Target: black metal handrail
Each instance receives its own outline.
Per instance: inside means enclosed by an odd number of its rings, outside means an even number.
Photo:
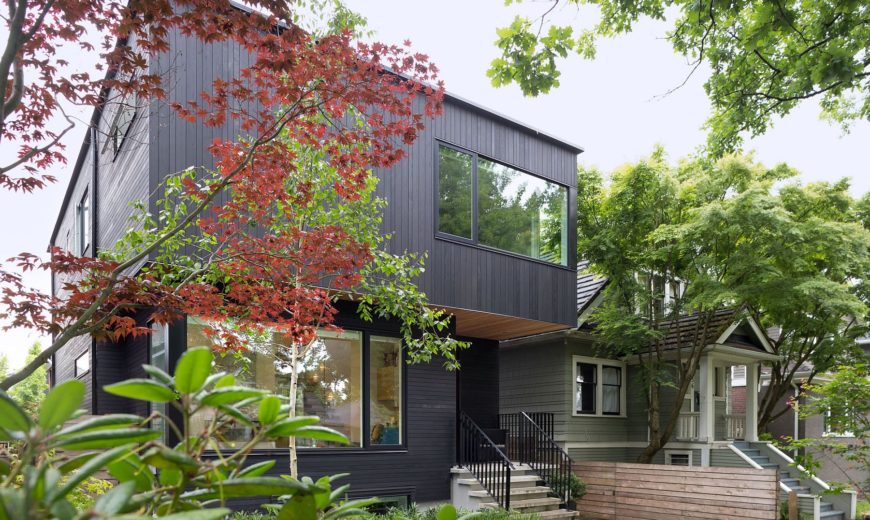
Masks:
[[[509,458],[475,422],[464,412],[460,412],[459,421],[459,464],[470,472],[501,507],[506,510],[510,508],[510,486],[511,472],[514,468]]]
[[[520,413],[500,415],[500,426],[507,431],[506,438],[506,451],[511,459],[529,465],[541,478],[557,497],[566,502],[570,501],[571,479],[573,461],[566,451],[553,439],[553,414],[537,412],[533,413],[520,412]]]

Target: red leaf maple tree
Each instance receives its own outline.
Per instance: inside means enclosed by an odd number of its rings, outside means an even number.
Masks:
[[[0,320],[5,328],[28,327],[53,336],[53,342],[32,363],[0,384],[5,390],[22,379],[75,337],[88,334],[111,340],[150,333],[140,313],[157,323],[169,323],[189,314],[216,321],[231,319],[236,325],[253,330],[277,329],[293,343],[305,344],[313,338],[317,326],[330,325],[335,314],[334,291],[351,291],[360,281],[360,270],[375,257],[372,244],[335,224],[287,226],[296,212],[315,203],[315,184],[300,172],[299,149],[311,150],[337,174],[331,188],[339,198],[350,203],[367,195],[371,168],[387,168],[401,160],[428,118],[440,115],[443,88],[428,57],[405,46],[360,43],[348,29],[315,36],[294,23],[294,2],[253,0],[243,9],[225,0],[135,0],[128,2],[85,0],[7,0],[9,33],[0,64],[0,138],[19,145],[18,157],[0,167],[0,188],[29,192],[56,180],[43,173],[48,166],[68,161],[59,140],[71,127],[54,130],[58,119],[73,124],[61,108],[66,102],[98,106],[111,97],[132,93],[149,104],[166,99],[165,80],[147,68],[149,59],[168,50],[170,33],[177,32],[211,44],[234,40],[253,56],[251,64],[232,76],[218,79],[195,100],[171,105],[176,115],[190,122],[218,127],[232,123],[245,133],[236,140],[216,139],[208,148],[216,167],[179,175],[179,196],[187,208],[173,224],[151,229],[143,243],[121,255],[82,257],[55,247],[48,262],[26,252],[10,260],[0,274]],[[179,271],[153,260],[169,245],[192,231],[215,238],[217,244],[205,263]],[[58,45],[71,42],[100,55],[107,68],[103,79],[79,72],[62,78],[56,71],[66,64],[52,56]],[[21,273],[37,269],[50,270],[65,283],[58,296],[27,288]],[[99,51],[83,39],[92,27],[103,34]],[[264,232],[250,233],[252,222]],[[359,124],[340,124],[355,117]]]

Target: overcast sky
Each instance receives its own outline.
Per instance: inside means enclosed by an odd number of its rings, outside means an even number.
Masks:
[[[411,0],[346,0],[349,6],[365,15],[379,40],[392,43],[410,39],[416,51],[427,53],[438,66],[449,91],[585,148],[579,162],[607,170],[649,154],[655,144],[663,144],[673,159],[689,154],[705,141],[702,126],[709,109],[703,86],[707,73],[702,70],[671,95],[660,96],[683,81],[689,69],[684,59],[674,54],[664,35],[667,28],[665,23],[644,22],[630,35],[600,43],[597,59],[591,62],[572,57],[562,64],[561,87],[540,98],[524,98],[516,86],[494,89],[484,73],[497,51],[493,45],[495,28],[509,24],[516,13],[536,14],[547,6],[543,1],[505,8],[503,0],[442,0],[438,2]],[[746,149],[756,151],[756,157],[769,166],[783,161],[800,170],[803,181],[823,180],[832,181],[851,176],[855,195],[870,191],[867,151],[870,146],[870,123],[856,124],[849,135],[842,135],[840,129],[818,120],[818,106],[810,101],[776,124],[765,136],[747,142]],[[32,195],[12,194],[0,190],[0,216],[4,229],[0,247],[0,260],[23,251],[44,253],[69,177],[71,166],[54,168],[59,183]],[[24,331],[0,333],[0,351],[7,353],[13,366],[22,364],[27,348],[37,337]],[[594,11],[579,12],[569,7],[556,13],[557,19],[584,26],[594,20]],[[71,164],[75,159],[85,133],[83,123],[65,139]],[[68,58],[76,69],[92,70],[94,64],[79,52],[69,52]],[[47,291],[50,279],[46,272],[28,276],[29,282]],[[15,151],[0,145],[0,154],[6,158]],[[87,118],[90,111],[78,111],[77,116]]]

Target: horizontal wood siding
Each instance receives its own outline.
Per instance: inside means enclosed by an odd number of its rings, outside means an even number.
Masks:
[[[716,467],[752,468],[752,466],[728,448],[715,448],[710,450],[710,465]]]
[[[575,472],[587,485],[587,493],[577,504],[582,518],[603,519],[617,519],[630,518],[641,519],[682,518],[775,520],[778,512],[776,471],[724,468],[709,468],[598,462],[581,462],[574,465]]]
[[[53,384],[56,385],[65,381],[76,379],[75,374],[75,360],[81,355],[87,352],[91,349],[92,343],[90,337],[84,337],[80,336],[73,339],[54,354],[53,370],[54,376]],[[94,413],[92,405],[93,401],[93,376],[94,372],[92,359],[92,366],[91,371],[77,378],[85,385],[86,391],[82,406],[89,414]]]

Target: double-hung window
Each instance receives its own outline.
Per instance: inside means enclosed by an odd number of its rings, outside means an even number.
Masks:
[[[573,405],[572,413],[576,416],[625,416],[625,365],[619,361],[573,356],[573,362],[572,381],[573,385]]]
[[[568,265],[568,191],[566,187],[492,160],[445,144],[440,144],[438,148],[437,233],[442,237],[463,241],[564,266]]]

